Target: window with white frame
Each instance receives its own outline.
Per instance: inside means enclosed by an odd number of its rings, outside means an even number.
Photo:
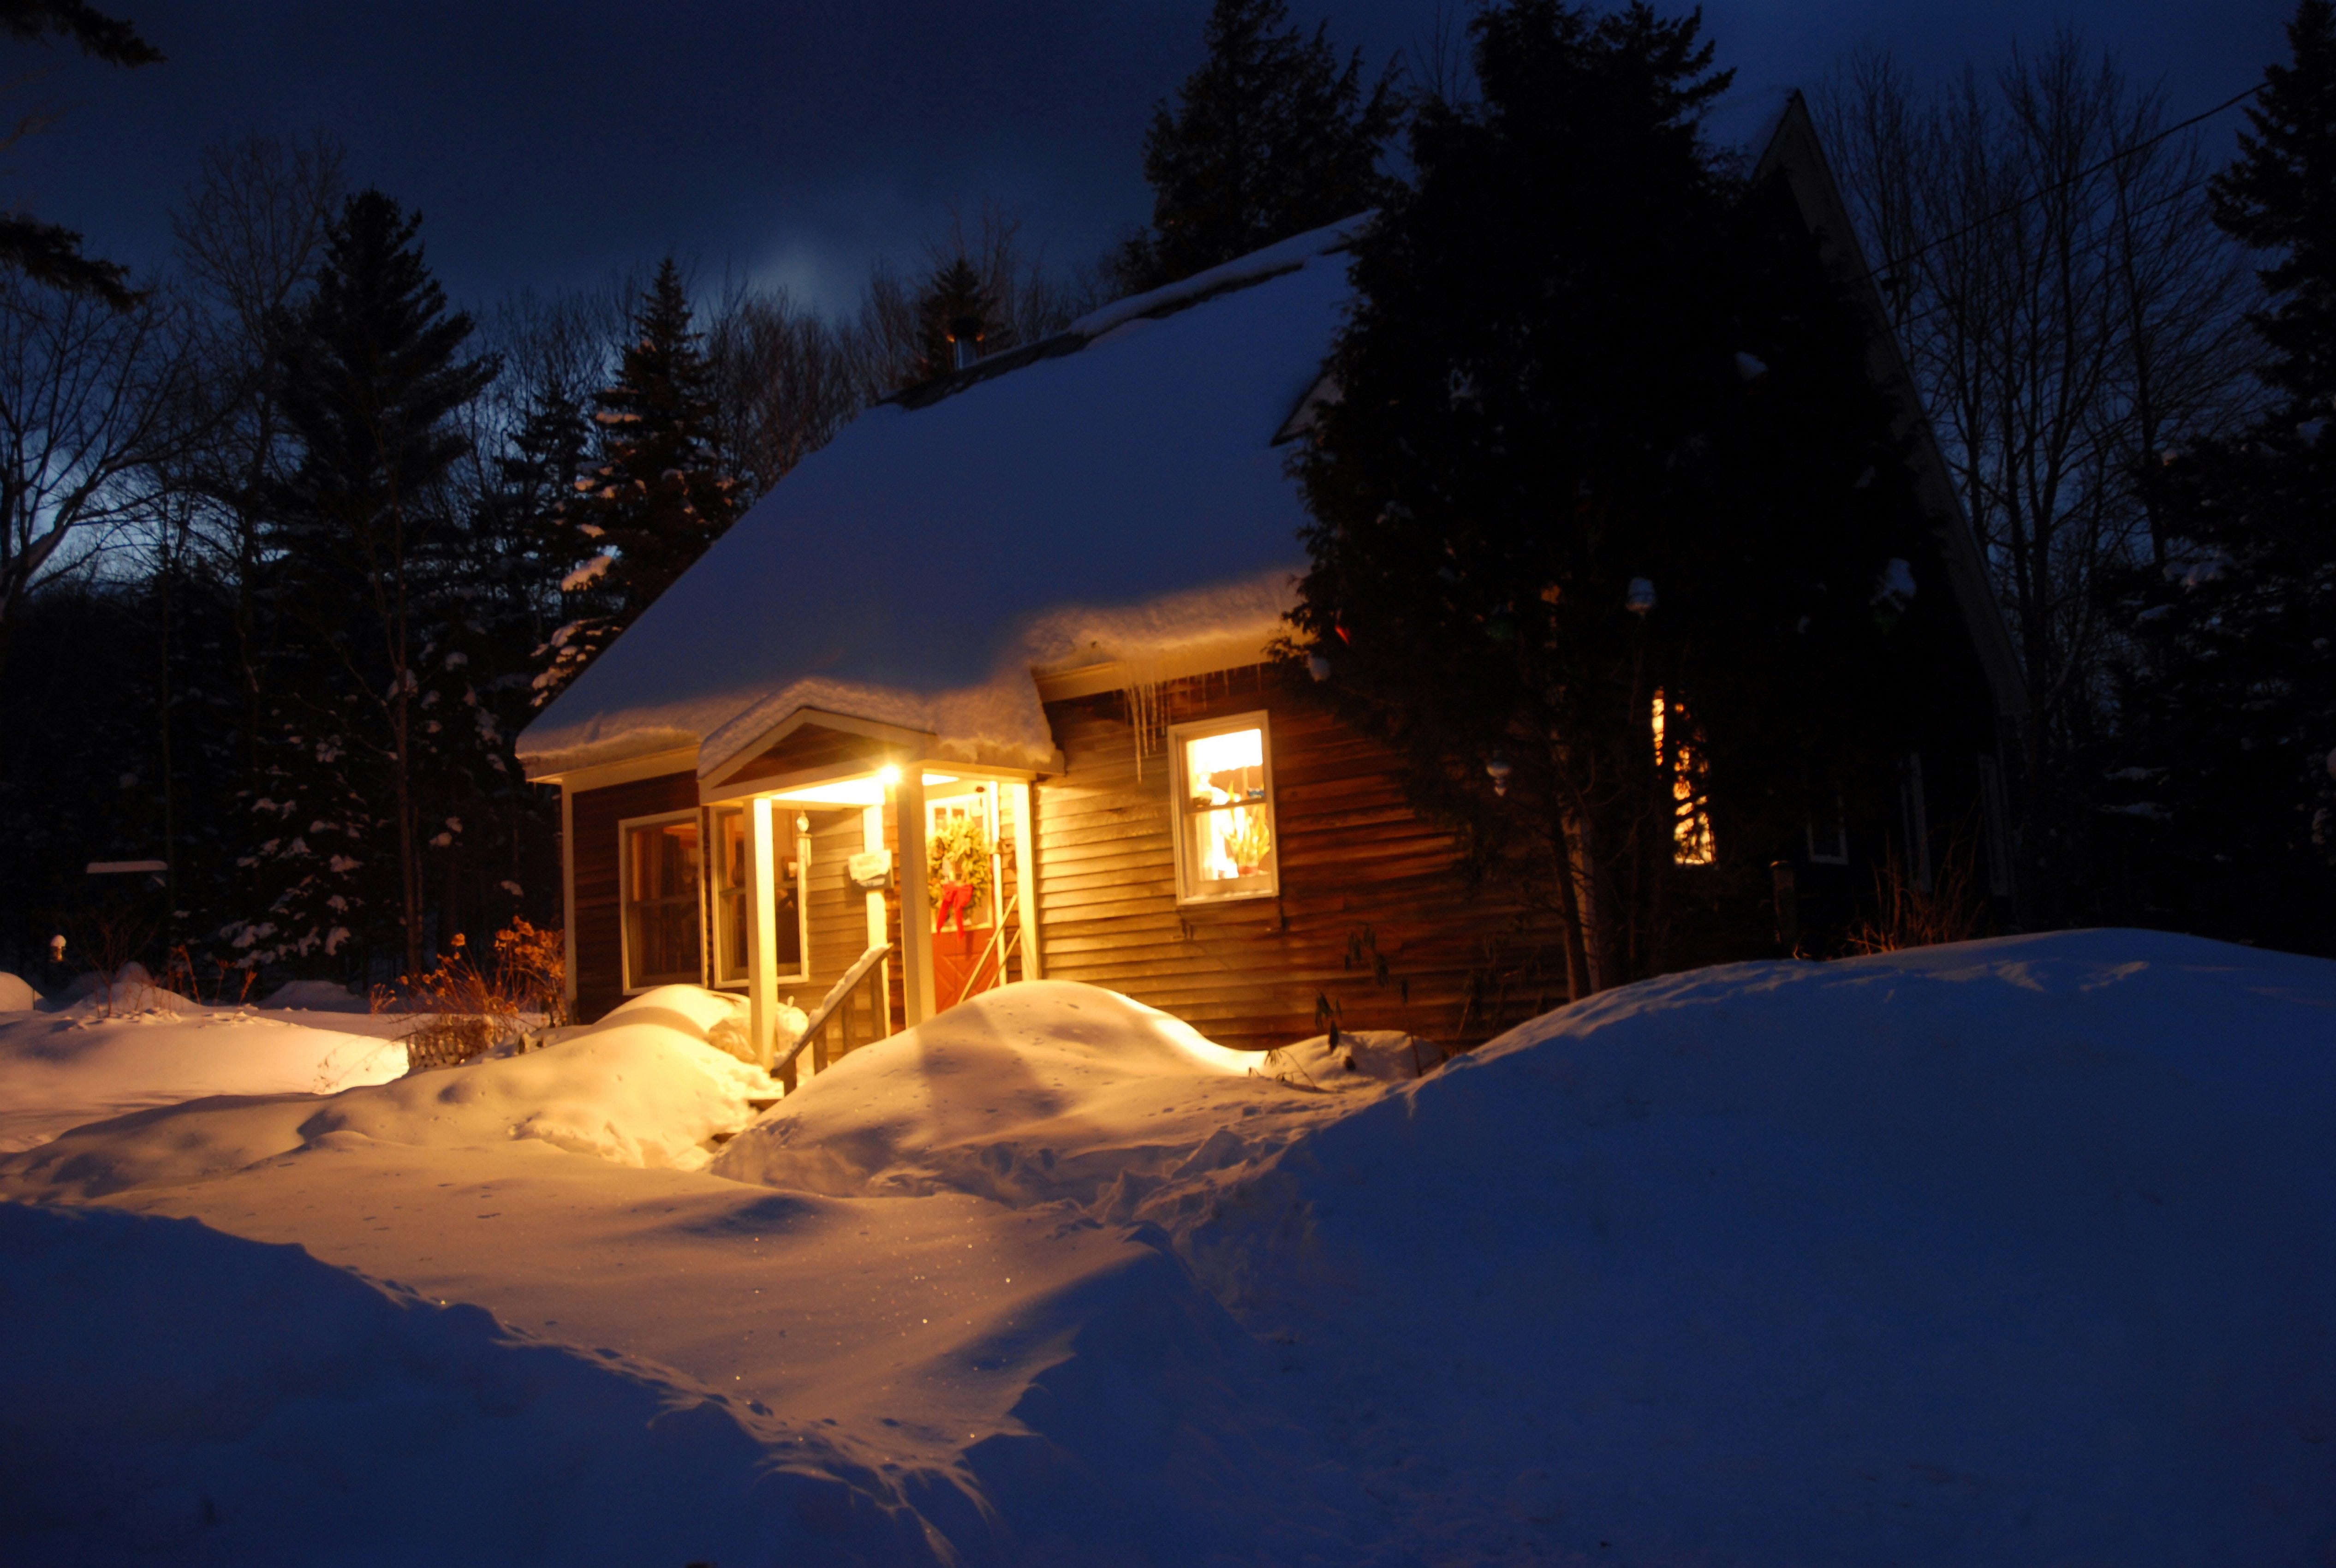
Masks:
[[[630,821],[620,824],[620,887],[626,989],[632,991],[668,983],[702,984],[700,890],[702,854],[698,813],[694,810],[662,817]]]
[[[1270,726],[1262,712],[1212,722],[1172,726],[1169,732],[1176,813],[1175,854],[1180,901],[1190,903],[1270,896],[1278,892],[1278,848],[1273,809]]]
[[[715,985],[726,989],[749,985],[753,946],[748,853],[749,812],[742,807],[716,807],[712,813],[715,845],[714,872]],[[775,812],[774,853],[778,862],[774,880],[776,979],[799,982],[808,977],[804,956],[807,950],[803,853],[809,842],[798,823]]]

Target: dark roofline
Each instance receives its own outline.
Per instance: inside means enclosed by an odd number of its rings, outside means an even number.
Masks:
[[[1173,297],[1155,307],[1114,321],[1098,334],[1068,329],[980,360],[960,370],[953,370],[903,388],[878,400],[879,405],[893,404],[910,411],[927,407],[950,395],[1038,362],[1075,353],[1131,321],[1161,319],[1209,301],[1300,271],[1311,257],[1267,271],[1236,277],[1202,290]],[[1319,254],[1332,254],[1350,248],[1343,243],[1325,248]]]
[[[1870,369],[1877,384],[1899,404],[1898,432],[1911,445],[1918,499],[1942,546],[1952,589],[2001,717],[2024,717],[2029,708],[2026,683],[2018,652],[1989,581],[1985,559],[1866,260],[1803,93],[1795,89],[1786,101],[1756,167],[1754,180],[1782,177],[1828,268],[1867,321]]]

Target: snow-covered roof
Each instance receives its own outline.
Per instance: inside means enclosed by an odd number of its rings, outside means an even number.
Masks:
[[[1043,343],[867,411],[767,494],[521,735],[517,750],[535,777],[695,745],[701,774],[714,774],[796,711],[809,707],[934,734],[943,755],[1044,767],[1055,754],[1032,671],[1120,660],[1137,669],[1205,646],[1262,648],[1290,602],[1304,506],[1274,437],[1317,378],[1349,297],[1344,244],[1359,219],[1305,235],[1163,289],[1106,306]]]

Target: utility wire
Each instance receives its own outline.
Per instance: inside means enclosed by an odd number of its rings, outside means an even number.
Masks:
[[[2197,113],[2130,146],[2117,150],[2094,164],[2046,187],[2024,196],[2003,208],[1902,255],[1888,259],[1868,273],[1878,280],[1928,252],[2010,215],[2029,203],[2077,183],[2154,144],[2224,112],[2263,91],[2259,83],[2209,109]]]
[[[2127,219],[2136,219],[2189,195],[2212,181],[2216,175],[2210,173],[2178,187],[2131,209],[2124,215]],[[1893,318],[1893,330],[1902,331],[1953,307],[1953,301],[1942,301]],[[2089,258],[2129,241],[2126,236],[2112,234],[2097,239],[2074,254]],[[1886,309],[1898,296],[1893,290],[1882,289]]]

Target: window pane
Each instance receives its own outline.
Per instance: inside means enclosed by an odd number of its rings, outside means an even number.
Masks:
[[[698,872],[698,827],[695,821],[681,821],[633,830],[633,897],[638,902],[681,897],[696,898]]]
[[[741,889],[746,885],[746,859],[747,848],[746,818],[745,812],[730,811],[717,813],[715,820],[721,845],[722,886],[727,889]]]
[[[1263,801],[1266,796],[1262,729],[1252,728],[1191,740],[1185,745],[1186,794],[1192,810]]]
[[[782,868],[787,874],[777,880],[775,921],[776,971],[784,976],[802,972],[802,924],[799,886],[796,878],[797,862],[790,861]]]
[[[1198,879],[1204,882],[1233,881],[1262,875],[1274,845],[1267,807],[1260,805],[1236,806],[1202,812],[1194,818],[1195,857]]]
[[[692,818],[628,830],[627,925],[630,950],[628,984],[635,987],[675,981],[697,982],[700,978],[698,890],[700,857],[698,823]]]

